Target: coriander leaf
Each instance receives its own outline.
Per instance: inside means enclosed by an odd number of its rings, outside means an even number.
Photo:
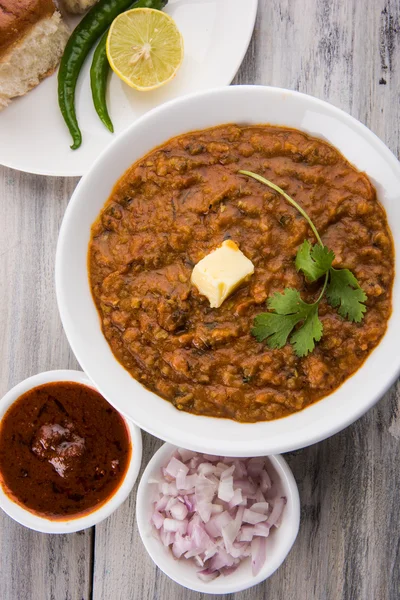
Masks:
[[[269,348],[282,348],[287,342],[290,334],[298,323],[303,322],[302,326],[291,336],[290,340],[298,357],[302,357],[315,348],[314,340],[319,341],[322,335],[322,324],[318,317],[318,309],[319,301],[313,304],[307,304],[302,300],[298,291],[288,287],[283,293],[275,293],[268,301],[268,307],[275,310],[275,312],[263,313],[255,317],[252,333],[260,342],[266,340]]]
[[[308,281],[312,282],[317,280],[329,270],[335,257],[334,253],[325,246],[316,243],[313,247],[306,238],[297,253],[295,264],[297,270],[303,272]]]
[[[270,309],[274,310],[277,314],[282,315],[286,315],[301,312],[304,308],[310,306],[302,300],[298,291],[294,289],[290,288],[286,288],[283,293],[275,292],[272,297],[268,299],[267,304]]]
[[[290,337],[290,341],[293,345],[296,353],[299,357],[304,356],[313,351],[316,342],[322,338],[323,327],[318,315],[319,304],[325,293],[331,306],[338,309],[339,314],[343,317],[355,322],[359,322],[363,319],[366,308],[364,303],[367,298],[365,292],[361,289],[355,276],[347,269],[336,270],[331,266],[336,254],[323,245],[321,238],[312,220],[305,210],[279,186],[259,175],[250,171],[241,170],[238,172],[260,182],[274,190],[287,200],[306,220],[314,234],[318,243],[313,246],[306,239],[299,248],[296,257],[296,269],[303,272],[307,281],[312,282],[316,281],[325,274],[324,284],[317,300],[312,304],[305,303],[296,290],[289,288],[282,293],[276,293],[268,300],[267,305],[273,312],[260,314],[255,319],[252,334],[260,341],[266,340],[268,345],[272,348],[282,348],[287,342],[289,336],[297,324],[301,324]]]
[[[280,348],[286,345],[288,337],[294,327],[303,317],[296,315],[281,315],[271,312],[269,313],[262,313],[256,316],[254,320],[254,326],[251,332],[259,342],[266,340],[269,347],[273,349]]]
[[[319,341],[321,339],[323,332],[323,326],[318,316],[318,304],[315,304],[301,327],[294,332],[289,341],[293,344],[296,355],[300,357],[306,356],[308,353],[313,351],[315,347],[315,341]]]
[[[341,316],[355,322],[361,322],[367,307],[363,304],[367,298],[365,292],[361,289],[355,276],[347,269],[343,269],[337,270],[331,267],[330,270],[330,280],[326,292],[328,302],[335,308],[339,306],[338,311]]]
[[[333,251],[328,248],[329,247],[318,245],[320,244],[315,244],[311,252],[311,256],[324,274],[327,272],[332,265],[333,260],[335,259],[335,255]]]

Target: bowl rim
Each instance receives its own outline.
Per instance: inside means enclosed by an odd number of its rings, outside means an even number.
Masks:
[[[36,514],[25,508],[6,493],[4,487],[0,483],[0,508],[18,523],[38,532],[56,534],[73,533],[93,526],[99,523],[110,515],[125,501],[134,486],[140,469],[142,457],[142,441],[140,428],[121,415],[126,426],[130,438],[132,449],[131,456],[125,476],[116,490],[107,500],[96,509],[79,517],[53,520]],[[18,398],[26,392],[46,383],[57,382],[72,382],[82,384],[97,390],[97,388],[84,372],[75,370],[62,369],[42,372],[21,381],[8,391],[0,400],[0,423],[8,409]]]
[[[235,456],[249,456],[287,452],[310,445],[331,436],[349,425],[359,418],[377,402],[397,378],[400,371],[400,360],[392,356],[387,363],[380,379],[367,389],[363,399],[351,403],[344,413],[338,414],[331,410],[329,419],[319,413],[317,407],[339,392],[345,386],[348,393],[353,393],[355,384],[349,385],[349,381],[358,380],[358,374],[366,369],[366,365],[382,346],[395,322],[393,313],[398,310],[395,300],[395,287],[398,295],[400,282],[395,274],[392,302],[392,313],[385,335],[360,368],[331,394],[293,415],[280,419],[252,424],[240,423],[240,429],[234,426],[235,422],[211,417],[188,415],[199,422],[192,426],[189,419],[183,420],[182,414],[170,405],[175,414],[182,415],[175,419],[174,427],[165,427],[164,421],[148,417],[139,406],[128,413],[121,403],[118,408],[137,423],[140,427],[153,435],[173,444],[180,444],[195,451],[205,451],[211,439],[198,431],[206,431],[208,425],[216,430],[222,421],[228,422],[229,437],[221,441],[220,437],[214,436],[211,441],[216,445],[210,450],[216,454]],[[63,269],[68,263],[68,234],[80,201],[101,170],[114,159],[134,136],[134,132],[151,131],[151,126],[158,123],[171,113],[175,114],[187,105],[197,106],[205,101],[227,101],[237,94],[243,102],[250,96],[260,96],[264,103],[266,99],[295,102],[328,116],[352,131],[354,136],[362,140],[375,154],[379,153],[387,170],[400,182],[400,164],[395,156],[377,136],[358,120],[335,106],[312,96],[295,91],[265,86],[244,85],[213,89],[188,95],[171,101],[154,109],[140,118],[121,134],[113,142],[98,158],[89,172],[82,178],[74,192],[65,213],[60,231],[56,255],[56,291],[59,310],[67,337],[74,353],[83,368],[96,383],[101,393],[116,407],[114,389],[102,374],[95,373],[93,362],[89,360],[87,348],[81,342],[66,299],[69,284]],[[272,441],[262,426],[294,419],[298,419],[291,429],[290,439],[282,439],[280,424],[276,429],[280,431],[279,438]],[[118,378],[129,386],[128,378],[140,389],[166,403],[131,377],[119,363]],[[194,126],[181,131],[179,125],[179,131],[156,143],[155,147],[176,135],[202,128]],[[312,414],[312,424],[303,422],[296,417],[305,413]],[[239,435],[247,427],[252,427],[252,432],[244,442]],[[323,139],[323,132],[308,133]],[[308,127],[293,126],[306,132]],[[394,224],[393,220],[388,222],[393,231]],[[141,149],[139,157],[147,153]],[[117,362],[110,351],[110,358]],[[346,156],[351,163],[356,161]],[[179,428],[175,425],[179,419]],[[192,431],[187,433],[189,425]],[[124,377],[122,371],[129,377]]]
[[[139,532],[143,544],[150,557],[160,570],[175,582],[190,590],[208,594],[229,594],[239,592],[257,585],[270,577],[280,567],[287,557],[295,542],[299,531],[300,523],[300,498],[297,483],[287,462],[281,455],[269,455],[264,457],[272,463],[274,468],[278,473],[286,494],[289,505],[291,509],[290,515],[286,518],[290,519],[290,532],[285,539],[285,543],[279,553],[271,559],[271,555],[268,555],[265,564],[256,577],[244,578],[241,583],[229,583],[229,576],[223,579],[226,584],[223,591],[213,582],[204,582],[193,576],[193,585],[187,581],[183,582],[167,568],[171,560],[176,564],[180,563],[173,558],[172,554],[164,560],[164,553],[158,553],[155,549],[159,543],[162,548],[160,540],[156,540],[157,544],[149,544],[148,540],[152,537],[150,531],[151,526],[145,516],[149,513],[148,498],[150,491],[148,480],[159,468],[167,464],[169,458],[179,446],[168,443],[164,443],[155,453],[149,461],[142,475],[138,486],[136,504],[136,519]]]

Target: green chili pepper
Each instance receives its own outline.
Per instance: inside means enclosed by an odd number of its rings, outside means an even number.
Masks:
[[[93,58],[90,72],[90,76],[92,95],[94,106],[100,119],[111,132],[115,131],[108,112],[106,98],[107,84],[110,68],[106,53],[106,44],[108,33],[108,29],[101,38],[96,48]],[[140,8],[152,8],[160,10],[166,6],[169,0],[137,0],[129,9]]]
[[[90,71],[90,81],[94,106],[100,119],[109,130],[110,132],[114,132],[113,125],[109,115],[106,100],[106,96],[107,84],[110,68],[106,52],[106,43],[108,35],[108,28],[101,38],[97,46],[94,54]]]
[[[72,149],[77,149],[81,144],[82,138],[75,111],[75,90],[80,71],[84,61],[97,39],[106,31],[114,19],[132,4],[132,0],[99,0],[76,27],[68,41],[61,61],[58,76],[58,99],[61,112],[73,139]]]

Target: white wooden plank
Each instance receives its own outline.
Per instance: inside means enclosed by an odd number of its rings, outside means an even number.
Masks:
[[[396,507],[399,503],[399,443],[388,430],[400,397],[398,388],[393,388],[380,404],[357,423],[340,434],[315,446],[287,456],[299,484],[303,508],[301,531],[292,552],[283,567],[267,582],[247,591],[229,596],[233,600],[340,600],[398,600],[400,587],[398,560],[400,528]],[[358,118],[380,136],[395,153],[399,152],[399,117],[400,61],[399,34],[393,31],[399,21],[399,4],[382,0],[332,0],[261,0],[254,36],[245,60],[235,80],[237,84],[262,84],[291,88],[325,99]],[[118,600],[128,597],[137,600],[199,600],[206,596],[183,589],[154,568],[140,541],[134,519],[134,497],[105,525],[96,527],[94,600],[112,597]],[[151,453],[152,441],[146,436],[145,457]],[[384,77],[386,84],[378,83]]]
[[[59,368],[78,368],[64,335],[57,310],[54,285],[54,257],[58,231],[65,208],[76,181],[25,175],[12,170],[0,169],[0,178],[0,395],[24,378],[41,371]],[[92,530],[79,534],[52,536],[32,532],[16,523],[0,511],[0,600],[88,600],[91,594],[92,570]]]

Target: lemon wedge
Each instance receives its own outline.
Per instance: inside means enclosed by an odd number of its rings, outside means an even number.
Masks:
[[[158,10],[146,8],[138,8],[121,13],[113,22],[108,33],[106,48],[108,60],[113,71],[128,85],[140,91],[147,91],[157,88],[171,80],[175,75],[183,60],[183,39],[173,19],[168,15]]]

